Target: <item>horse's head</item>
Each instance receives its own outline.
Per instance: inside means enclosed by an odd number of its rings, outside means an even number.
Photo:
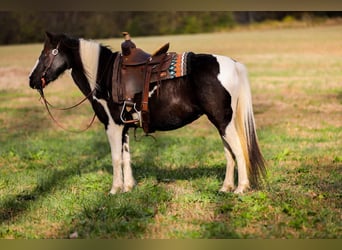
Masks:
[[[71,60],[67,53],[68,47],[66,47],[66,42],[68,38],[64,35],[58,35],[46,32],[46,37],[43,49],[29,77],[30,87],[36,89],[43,89],[46,85],[55,80],[67,69],[71,68]]]

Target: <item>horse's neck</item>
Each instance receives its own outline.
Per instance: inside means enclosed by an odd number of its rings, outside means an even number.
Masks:
[[[108,49],[106,48],[102,48],[101,51],[99,59],[98,69],[97,82],[99,88],[103,90],[107,90],[109,81],[110,81],[110,88],[111,86],[111,79],[113,68],[113,64],[115,59],[118,54],[117,52],[113,53]]]
[[[110,98],[110,94],[112,90],[112,82],[113,64],[115,59],[118,54],[117,52],[113,53],[108,49],[106,48],[102,48],[101,53],[99,59],[98,69],[97,82],[96,89],[97,97],[105,99]]]
[[[96,93],[104,97],[108,96],[108,93],[112,90],[108,89],[111,88],[111,78],[113,67],[113,63],[115,59],[119,54],[118,52],[112,53],[108,48],[102,48],[99,58],[98,69],[98,73],[96,81]],[[80,63],[76,63],[72,70],[72,77],[74,81],[83,94],[86,96],[92,91],[92,87],[89,83],[89,79],[83,69],[82,60]]]
[[[87,79],[83,72],[84,71],[79,69],[73,68],[71,74],[72,77],[75,83],[81,91],[85,96],[90,95],[88,94],[92,91],[89,84],[88,83]]]

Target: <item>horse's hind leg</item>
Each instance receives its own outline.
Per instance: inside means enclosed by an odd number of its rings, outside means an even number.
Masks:
[[[225,147],[233,153],[236,159],[238,167],[238,186],[233,193],[242,193],[249,188],[249,182],[247,170],[246,161],[243,152],[241,142],[234,124],[233,122],[230,122],[225,130],[225,135],[222,136],[223,140],[228,144]],[[227,174],[223,186],[221,190],[226,192],[225,187],[229,187],[233,178],[232,173],[233,171],[230,164],[229,166],[227,162]],[[227,147],[229,144],[229,149]]]
[[[235,161],[231,152],[231,150],[224,138],[222,138],[224,146],[224,150],[227,162],[226,168],[226,172],[224,181],[222,186],[220,190],[221,192],[225,192],[232,191],[235,189],[234,180],[234,171]]]

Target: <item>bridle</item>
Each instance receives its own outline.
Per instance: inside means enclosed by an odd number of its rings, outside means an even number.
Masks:
[[[50,70],[51,67],[55,59],[59,52],[59,49],[60,43],[59,41],[55,49],[54,48],[51,52],[52,58],[51,56],[49,57],[50,59],[48,66],[46,67],[42,74],[41,80],[42,86],[42,90],[46,85],[46,81],[45,77],[48,70]]]
[[[49,103],[45,97],[43,89],[46,85],[46,75],[47,71],[51,68],[54,61],[59,52],[59,50],[60,42],[59,42],[56,47],[56,48],[51,51],[52,58],[50,55],[50,60],[48,65],[43,72],[41,78],[41,88],[38,89],[38,91],[51,119],[56,123],[56,125],[66,131],[76,133],[84,132],[85,131],[91,127],[95,119],[96,115],[95,112],[90,122],[84,129],[78,130],[77,131],[68,129],[61,125],[52,114],[50,108],[57,110],[61,110],[63,111],[72,109],[77,107],[83,103],[94,94],[96,89],[92,90],[87,96],[77,103],[76,104],[69,107],[63,108],[58,108]]]

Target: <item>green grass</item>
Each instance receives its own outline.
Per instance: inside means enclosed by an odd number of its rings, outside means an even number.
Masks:
[[[131,132],[132,165],[138,185],[131,193],[108,196],[112,179],[110,150],[102,125],[98,122],[87,132],[79,134],[68,133],[59,129],[52,123],[38,98],[38,94],[28,88],[27,76],[41,49],[41,45],[9,46],[0,48],[0,238],[136,238],[140,239],[153,238],[341,238],[342,158],[341,152],[342,124],[342,77],[340,73],[342,51],[340,45],[342,38],[341,26],[274,30],[235,31],[228,33],[136,38],[135,43],[151,52],[165,41],[171,41],[171,50],[180,51],[189,50],[229,55],[246,64],[249,69],[259,141],[268,165],[267,181],[263,188],[240,195],[218,193],[224,179],[225,165],[223,147],[216,130],[204,117],[190,125],[179,130],[154,134],[158,140],[142,136],[142,132],[138,133],[139,141],[135,141]],[[81,94],[66,76],[46,89],[47,96],[55,105],[64,106],[75,103],[81,98]],[[76,110],[65,113],[56,111],[55,115],[62,123],[76,129],[84,127],[91,117],[91,108],[86,104]],[[117,49],[122,40],[112,39],[101,41]]]

